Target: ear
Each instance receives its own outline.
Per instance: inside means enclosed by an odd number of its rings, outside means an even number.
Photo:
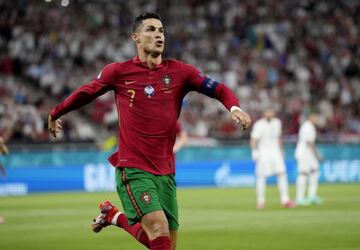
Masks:
[[[140,43],[140,41],[138,33],[132,33],[131,36],[132,40],[136,43]]]

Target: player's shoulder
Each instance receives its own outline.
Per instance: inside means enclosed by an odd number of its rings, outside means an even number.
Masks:
[[[257,123],[259,125],[260,123],[260,125],[266,123],[266,119],[262,117],[263,118],[261,118],[256,121],[256,125]]]
[[[169,67],[178,69],[184,71],[190,71],[196,68],[192,65],[177,59],[170,58],[163,61],[165,61],[165,62]]]
[[[276,125],[281,126],[281,122],[282,123],[280,119],[276,117],[275,118],[274,116],[273,121]]]
[[[257,129],[264,125],[265,119],[263,118],[262,118],[258,119],[258,120],[254,122],[253,127],[253,129]]]
[[[301,131],[306,134],[307,133],[308,133],[313,130],[313,126],[312,125],[309,121],[305,121],[302,125],[300,129],[300,131]]]
[[[134,62],[133,59],[129,59],[124,61],[119,62],[118,60],[118,62],[114,62],[112,63],[114,67],[115,67],[119,70],[125,70],[129,68],[134,66]]]
[[[185,67],[185,63],[179,60],[171,58],[167,58],[169,59],[164,59],[163,62],[170,68],[183,69]]]
[[[118,61],[112,62],[104,66],[106,67],[103,68],[106,68],[118,70],[124,70],[128,68],[133,66],[134,65],[133,60],[134,59],[127,59],[129,60],[122,61]]]
[[[313,127],[310,121],[305,121],[302,126],[303,126],[303,127],[308,129]]]

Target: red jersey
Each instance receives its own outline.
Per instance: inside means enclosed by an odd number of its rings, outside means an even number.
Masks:
[[[190,91],[197,91],[219,100],[229,111],[232,106],[240,106],[234,93],[222,83],[217,82],[203,75],[195,67],[176,60],[164,60],[154,68],[150,69],[147,64],[140,61],[137,56],[131,60],[107,64],[96,79],[80,87],[50,112],[52,119],[57,119],[68,112],[79,108],[108,91],[113,91],[115,96],[119,119],[119,144],[118,151],[109,158],[110,163],[116,167],[134,167],[158,175],[167,175],[175,172],[173,149],[176,138],[176,123],[179,116],[183,98]]]

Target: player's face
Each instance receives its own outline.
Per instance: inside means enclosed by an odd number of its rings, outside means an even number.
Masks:
[[[164,30],[161,21],[157,19],[150,18],[150,19],[143,20],[143,24],[139,26],[136,33],[133,33],[132,38],[138,45],[146,54],[151,54],[155,57],[163,53],[165,39],[164,34]]]
[[[309,116],[309,120],[316,126],[319,126],[320,120],[317,114],[312,114]]]
[[[272,110],[266,110],[264,113],[264,117],[268,120],[270,120],[275,116],[275,112]]]

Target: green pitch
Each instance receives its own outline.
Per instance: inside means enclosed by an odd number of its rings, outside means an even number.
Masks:
[[[180,210],[180,226],[178,250],[218,250],[222,249],[241,250],[261,249],[266,250],[351,250],[360,249],[360,185],[320,185],[320,195],[324,198],[325,204],[318,206],[304,207],[291,210],[286,210],[280,207],[276,187],[269,187],[267,194],[268,200],[266,209],[262,211],[255,210],[255,189],[180,189],[178,193]],[[97,193],[93,194],[85,193],[63,193],[61,194],[42,194],[19,197],[0,198],[0,214],[6,218],[6,223],[0,226],[0,249],[7,250],[36,250],[46,249],[57,250],[71,249],[78,250],[100,250],[104,249],[115,250],[128,250],[145,249],[121,229],[110,227],[97,234],[92,233],[89,225],[98,212],[97,203],[105,198],[113,200],[118,206],[120,202],[115,193]]]

